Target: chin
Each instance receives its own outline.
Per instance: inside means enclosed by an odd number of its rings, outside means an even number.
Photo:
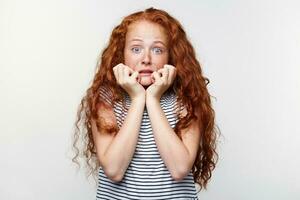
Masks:
[[[149,77],[142,77],[140,81],[140,84],[145,87],[147,87],[151,85],[152,83],[151,78]]]

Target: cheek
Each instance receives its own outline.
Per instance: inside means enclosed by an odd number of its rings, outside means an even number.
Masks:
[[[124,57],[124,64],[128,66],[134,70],[136,65],[136,58],[135,57],[131,55],[125,54]]]
[[[138,64],[141,59],[138,55],[135,55],[131,53],[125,53],[124,56],[124,64],[130,67],[134,70]]]
[[[164,57],[159,57],[154,61],[153,62],[157,65],[158,69],[163,68],[164,65],[167,64],[168,64],[168,56],[162,56]]]

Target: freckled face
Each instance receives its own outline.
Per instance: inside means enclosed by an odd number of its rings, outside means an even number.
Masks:
[[[140,84],[146,87],[152,84],[151,76],[152,72],[156,71],[161,68],[168,63],[169,53],[168,55],[167,37],[164,31],[163,27],[157,24],[144,20],[135,22],[133,24],[129,25],[125,43],[124,54],[125,64],[135,71],[138,71],[140,76]]]

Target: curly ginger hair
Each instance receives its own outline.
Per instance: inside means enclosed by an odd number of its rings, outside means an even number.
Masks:
[[[78,159],[80,157],[84,159],[89,170],[88,175],[95,175],[99,166],[99,161],[97,160],[95,144],[92,132],[91,120],[96,119],[98,128],[104,128],[111,133],[116,133],[119,129],[116,127],[105,126],[103,121],[98,116],[98,111],[99,105],[104,102],[99,96],[99,88],[103,86],[111,90],[113,95],[112,102],[122,100],[123,89],[117,85],[112,68],[119,63],[124,63],[124,51],[126,35],[129,25],[140,20],[144,20],[161,25],[164,29],[168,39],[169,49],[169,62],[167,63],[176,67],[177,75],[172,87],[177,95],[178,101],[185,105],[187,111],[187,115],[180,118],[174,130],[181,140],[181,131],[189,126],[192,120],[198,120],[201,132],[200,143],[195,161],[192,169],[194,181],[198,183],[201,189],[206,189],[218,159],[218,155],[216,149],[217,133],[215,123],[215,113],[212,107],[210,95],[207,89],[209,79],[203,76],[200,64],[196,58],[194,49],[188,39],[184,30],[179,22],[165,11],[150,7],[144,11],[137,12],[125,17],[121,23],[113,29],[108,45],[103,51],[97,63],[96,73],[91,85],[88,89],[79,106],[77,114],[77,119],[75,123],[76,128],[73,137],[73,147],[75,154],[72,161],[79,164]],[[83,146],[78,147],[81,140],[83,142]]]

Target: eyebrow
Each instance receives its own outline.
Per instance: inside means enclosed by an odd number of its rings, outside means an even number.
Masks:
[[[154,43],[159,43],[165,46],[166,47],[167,46],[163,41],[159,40],[155,40]],[[133,39],[128,42],[134,42],[135,41],[139,42],[143,42],[143,40],[136,38]]]

